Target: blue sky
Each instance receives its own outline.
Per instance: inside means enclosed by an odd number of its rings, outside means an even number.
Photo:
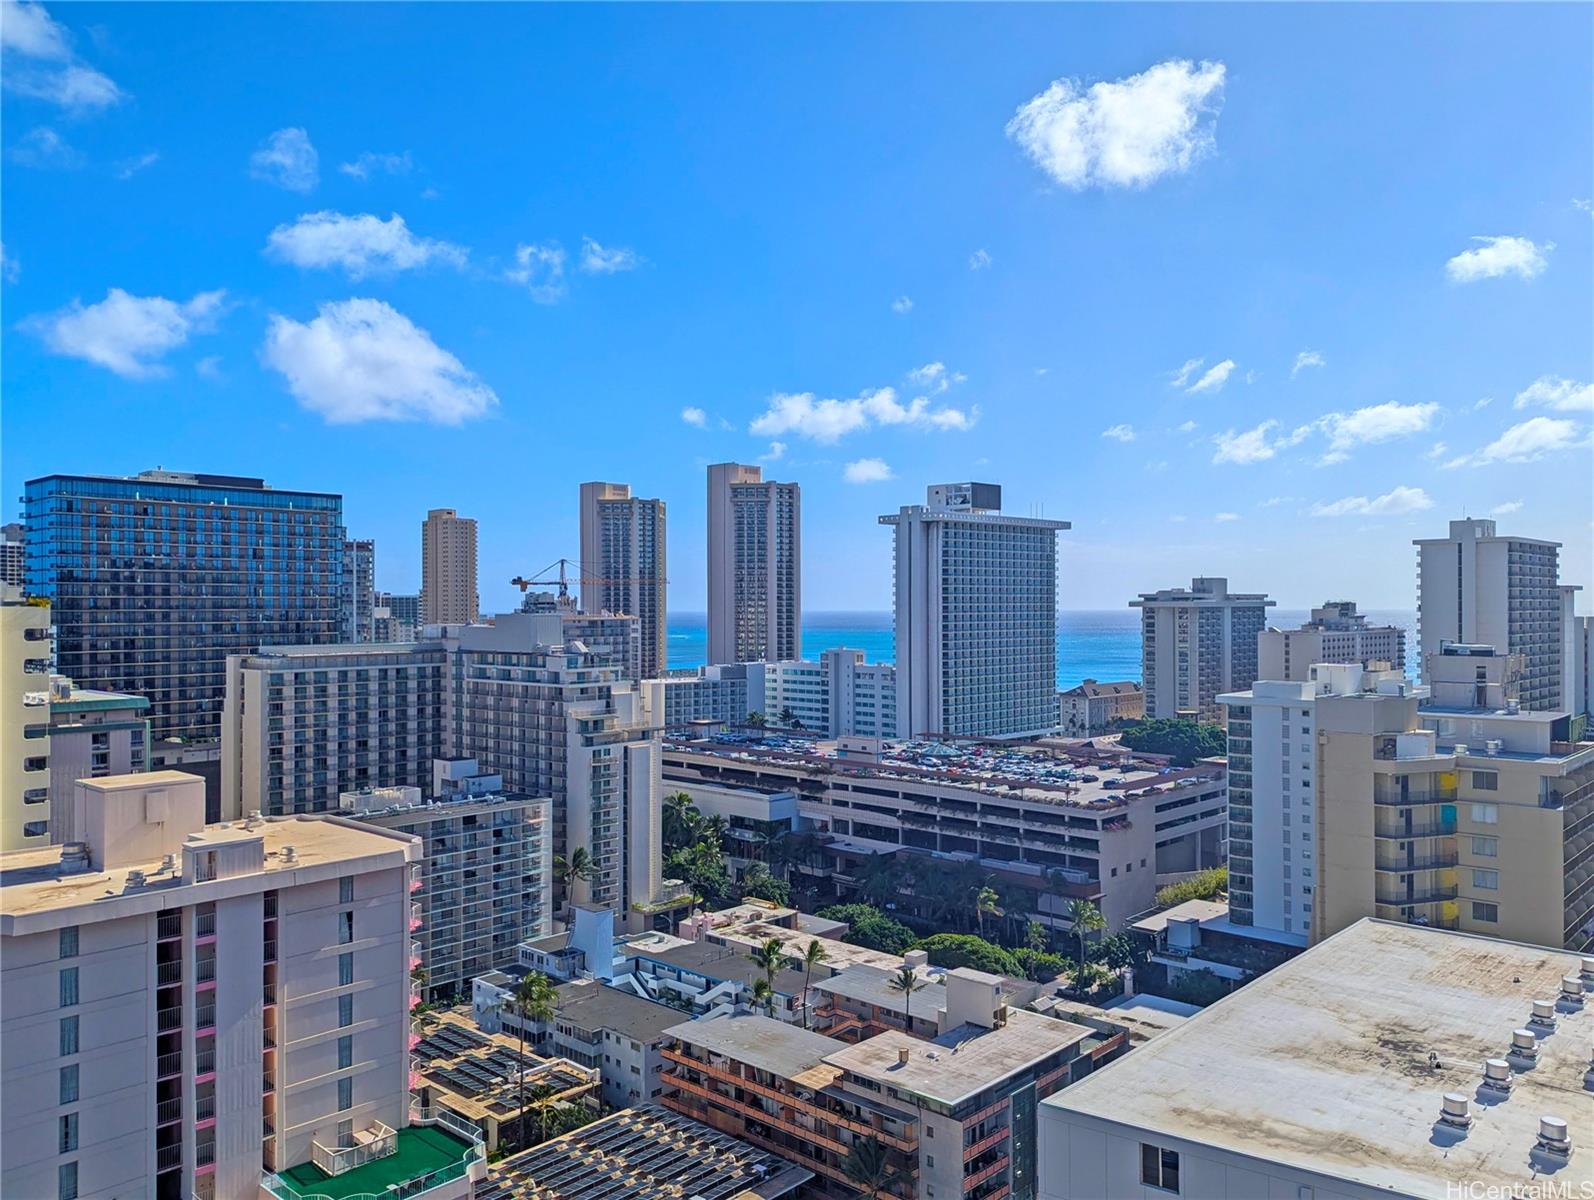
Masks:
[[[1009,509],[1067,519],[1060,592],[1065,608],[1120,607],[1133,593],[1212,573],[1296,607],[1343,595],[1371,607],[1412,607],[1413,537],[1440,534],[1450,517],[1498,512],[1503,529],[1565,541],[1563,579],[1594,587],[1590,430],[1594,417],[1594,137],[1589,6],[758,6],[11,5],[3,16],[4,494],[49,471],[125,473],[151,466],[260,475],[279,486],[341,491],[350,533],[377,538],[380,587],[415,587],[423,511],[449,505],[480,519],[483,607],[510,606],[509,578],[576,552],[576,485],[615,479],[670,502],[671,606],[702,606],[704,465],[735,458],[804,484],[807,608],[885,608],[890,601],[889,534],[874,520],[941,480],[1001,482]]]

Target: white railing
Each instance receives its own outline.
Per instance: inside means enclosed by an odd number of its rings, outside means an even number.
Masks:
[[[329,1148],[318,1142],[312,1142],[312,1163],[330,1176],[337,1176],[370,1162],[397,1153],[397,1132],[379,1121],[363,1133],[369,1139],[349,1147]]]
[[[451,1111],[438,1106],[426,1107],[411,1104],[409,1111],[409,1121],[411,1125],[438,1125],[470,1143],[479,1152],[485,1152],[482,1132],[470,1122]]]

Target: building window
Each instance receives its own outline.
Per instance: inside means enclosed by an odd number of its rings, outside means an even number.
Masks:
[[[352,1090],[353,1078],[346,1077],[338,1080],[338,1111],[345,1111],[353,1107]]]
[[[59,932],[59,957],[63,959],[76,957],[79,952],[79,929],[76,925],[62,928]]]
[[[1474,824],[1498,824],[1498,808],[1496,804],[1473,803],[1471,807],[1471,819]]]
[[[1498,857],[1498,837],[1478,835],[1472,837],[1472,852],[1476,855],[1484,857]]]
[[[76,1055],[79,1051],[79,1018],[74,1015],[60,1019],[59,1026],[59,1056]]]
[[[338,913],[338,939],[340,944],[348,944],[354,940],[353,931],[353,911],[343,911]]]
[[[354,955],[350,953],[341,953],[339,957],[339,986],[348,986],[354,982]]]
[[[1491,770],[1473,770],[1471,774],[1472,786],[1474,790],[1486,790],[1493,791],[1498,790],[1498,772]]]
[[[353,1062],[352,1045],[352,1035],[341,1035],[338,1040],[338,1069],[345,1069],[350,1068]]]
[[[1493,923],[1498,922],[1498,904],[1491,902],[1471,901],[1472,916],[1475,921]]]
[[[354,881],[352,877],[340,877],[339,882],[339,902],[345,904],[353,903],[354,898]]]
[[[1487,890],[1498,890],[1499,874],[1498,870],[1474,868],[1472,872],[1472,882],[1474,887]]]
[[[78,1147],[78,1113],[72,1112],[63,1114],[59,1118],[59,1153],[68,1153],[76,1151]]]
[[[64,1007],[72,1006],[79,1003],[79,988],[78,971],[76,967],[61,969],[59,975],[59,1006]]]
[[[338,998],[339,1014],[339,1027],[346,1027],[353,1024],[353,995],[343,995]]]
[[[59,1068],[59,1103],[63,1105],[77,1102],[79,1098],[79,1067],[76,1063]]]
[[[74,1161],[60,1164],[58,1168],[58,1200],[77,1200],[78,1194],[78,1164]]]
[[[1175,1193],[1179,1192],[1179,1155],[1177,1151],[1142,1143],[1141,1148],[1141,1184]]]

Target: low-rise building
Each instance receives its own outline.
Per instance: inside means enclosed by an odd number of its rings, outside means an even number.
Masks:
[[[1058,725],[1061,735],[1071,737],[1092,737],[1109,731],[1115,723],[1139,719],[1145,715],[1144,690],[1138,682],[1128,681],[1100,683],[1093,679],[1086,679],[1076,687],[1058,692]]]
[[[1374,626],[1352,601],[1332,601],[1312,610],[1310,619],[1299,628],[1287,630],[1270,627],[1258,634],[1257,680],[1306,680],[1310,666],[1319,663],[1347,663],[1371,669],[1377,664],[1403,672],[1406,666],[1405,629],[1391,625]]]
[[[667,730],[683,730],[697,723],[727,726],[742,726],[751,712],[765,710],[764,671],[762,663],[738,663],[700,666],[694,670],[672,671],[659,678],[643,681],[642,690],[653,722]]]
[[[49,700],[50,734],[50,841],[57,844],[80,839],[71,824],[75,786],[79,779],[143,772],[151,764],[149,701],[143,697],[74,687],[73,681],[61,675],[50,679]]]
[[[1247,1200],[1260,1196],[1450,1200],[1455,1197],[1572,1194],[1594,1175],[1594,1100],[1588,1051],[1594,1032],[1594,960],[1545,947],[1367,919],[1317,945],[1040,1105],[1040,1200],[1116,1200],[1120,1197],[1177,1195],[1208,1200]]]
[[[825,736],[895,737],[897,732],[896,671],[892,664],[867,662],[863,650],[841,647],[826,649],[817,660],[764,663],[764,713],[770,724],[813,731]]]

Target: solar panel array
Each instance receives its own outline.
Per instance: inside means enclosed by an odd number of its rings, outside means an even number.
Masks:
[[[450,1058],[494,1045],[490,1039],[460,1026],[449,1024],[438,1024],[416,1047],[411,1053],[429,1059]]]

